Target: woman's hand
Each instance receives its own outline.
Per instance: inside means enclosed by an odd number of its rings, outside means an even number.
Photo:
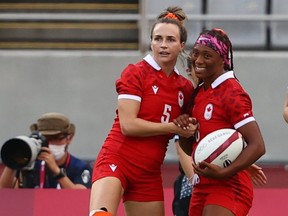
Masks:
[[[39,154],[38,159],[46,162],[46,164],[52,172],[52,173],[56,174],[59,173],[59,168],[56,161],[54,156],[53,155],[51,151],[48,147],[42,147],[41,149],[41,153]]]
[[[177,126],[176,129],[176,134],[177,134],[182,137],[188,138],[194,136],[195,133],[198,128],[198,125],[196,119],[190,117],[185,120],[184,119],[184,123],[178,123],[181,125],[177,125],[177,119],[174,123],[174,120],[173,123]],[[182,118],[185,119],[185,118],[186,117]],[[176,125],[175,123],[176,121]]]
[[[252,164],[248,169],[247,167],[247,171],[250,173],[251,179],[253,183],[253,184],[258,185],[263,185],[267,184],[267,178],[261,167],[257,166],[256,164]]]
[[[226,175],[223,168],[219,167],[219,166],[208,163],[204,161],[203,161],[197,165],[193,164],[194,171],[196,174],[204,176],[210,178],[220,179],[225,178],[230,176],[224,176]],[[246,170],[250,173],[251,179],[254,185],[265,185],[267,182],[267,178],[261,167],[260,167],[255,164],[253,164]]]
[[[219,166],[218,166],[214,164],[208,163],[204,161],[203,161],[198,164],[198,165],[193,163],[194,172],[199,175],[201,175],[208,178],[220,179],[225,178],[224,173],[221,171],[225,170]]]
[[[194,125],[194,126],[198,124],[197,120],[196,119],[196,118],[191,117],[190,118],[188,114],[183,114],[177,117],[177,118],[173,120],[173,122],[176,126],[180,127],[185,130],[189,128],[190,126]]]

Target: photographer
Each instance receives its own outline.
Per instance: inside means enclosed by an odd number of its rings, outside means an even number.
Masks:
[[[67,117],[60,113],[46,113],[41,116],[36,123],[31,125],[30,129],[32,133],[38,132],[45,137],[46,142],[49,146],[42,145],[41,149],[32,167],[26,167],[16,170],[6,165],[0,178],[0,188],[62,188],[81,189],[90,188],[91,184],[91,168],[89,164],[75,157],[68,152],[68,145],[72,142],[75,132],[75,126],[71,123]]]

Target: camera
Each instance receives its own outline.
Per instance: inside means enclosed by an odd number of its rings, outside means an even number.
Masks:
[[[41,147],[45,147],[44,146],[48,147],[48,144],[46,138],[39,132],[34,132],[29,136],[18,136],[10,139],[6,141],[3,145],[1,149],[1,158],[3,163],[8,167],[12,169],[31,169],[34,167],[34,163],[37,158],[37,157],[41,151]]]

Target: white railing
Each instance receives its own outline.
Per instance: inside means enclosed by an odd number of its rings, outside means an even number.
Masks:
[[[134,21],[138,22],[139,30],[139,49],[143,52],[147,51],[147,47],[149,46],[149,32],[147,32],[147,27],[156,17],[156,15],[149,14],[145,9],[145,7],[140,3],[140,14],[113,14],[109,13],[103,14],[81,13],[0,13],[0,21],[11,20],[59,20],[66,21],[68,20],[79,21]],[[271,14],[263,15],[217,15],[201,14],[199,15],[188,15],[188,20],[191,21],[248,21],[262,21],[267,23],[268,27],[273,22],[288,22],[288,14],[282,15]]]

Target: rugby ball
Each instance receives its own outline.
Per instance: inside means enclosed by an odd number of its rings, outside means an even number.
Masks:
[[[201,139],[196,148],[193,154],[194,161],[197,165],[203,161],[217,165],[223,168],[229,166],[238,156],[245,147],[245,142],[241,134],[237,131],[233,129],[219,129],[207,135],[202,139]]]

